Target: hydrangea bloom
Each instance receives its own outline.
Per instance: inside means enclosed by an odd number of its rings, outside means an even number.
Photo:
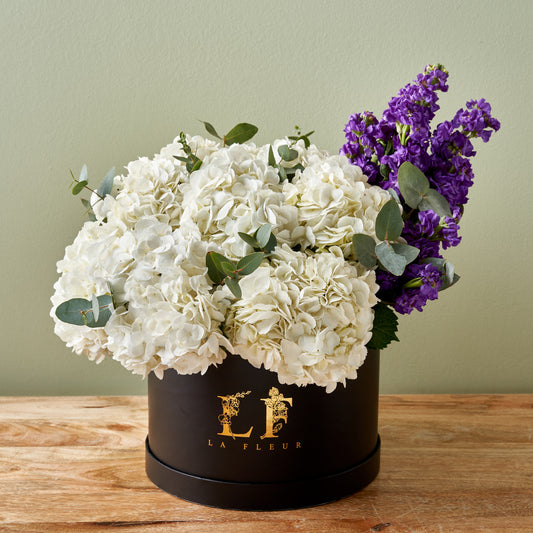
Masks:
[[[344,156],[331,156],[312,145],[306,148],[303,139],[290,145],[297,154],[295,161],[281,161],[276,148],[291,141],[282,138],[272,143],[277,165],[301,165],[291,181],[280,181],[278,170],[269,164],[269,145],[259,147],[250,142],[224,147],[200,137],[187,137],[187,142],[202,164],[198,170],[187,171],[185,163],[173,157],[186,155],[178,138],[151,159],[143,157],[128,164],[125,175],[115,177],[113,194],[94,204],[96,221],[86,223],[58,265],[59,278],[52,301],[56,332],[76,353],[85,353],[98,362],[108,355],[133,372],[144,375],[152,371],[160,376],[170,367],[182,374],[204,372],[210,365],[220,363],[229,351],[278,373],[281,382],[303,384],[314,383],[331,389],[348,378],[354,378],[366,355],[366,343],[370,339],[377,288],[374,272],[352,260],[350,241],[355,232],[375,235],[375,218],[390,195],[367,182],[367,177]],[[272,256],[241,282],[243,299],[235,299],[225,285],[213,285],[207,273],[206,254],[214,251],[236,261],[251,251],[238,232],[252,233],[265,223],[270,223],[279,243]],[[63,301],[109,292],[113,295],[115,309],[104,328],[70,325],[57,320],[54,309]]]

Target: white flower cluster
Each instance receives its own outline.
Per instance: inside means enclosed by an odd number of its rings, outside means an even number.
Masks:
[[[169,367],[183,374],[205,372],[210,365],[220,363],[228,353],[238,354],[258,366],[277,372],[280,383],[316,384],[333,390],[337,384],[356,377],[358,368],[364,361],[372,324],[377,288],[374,272],[361,266],[353,256],[351,239],[354,233],[373,235],[376,216],[390,196],[383,190],[368,184],[364,175],[343,156],[331,156],[312,145],[306,149],[302,141],[276,140],[272,145],[277,164],[287,164],[278,157],[277,147],[289,143],[299,156],[292,164],[302,165],[292,180],[280,181],[278,170],[269,165],[269,145],[258,147],[251,142],[224,147],[198,136],[186,138],[193,152],[202,162],[200,168],[189,174],[184,163],[173,156],[185,156],[178,138],[151,159],[142,158],[129,164],[125,176],[116,176],[113,191],[102,201],[92,198],[97,221],[86,223],[58,265],[59,278],[52,299],[56,333],[77,353],[84,353],[98,362],[108,355],[133,372],[145,375],[153,370],[159,377]],[[242,298],[236,299],[225,285],[214,285],[207,274],[206,253],[212,250],[236,261],[252,251],[237,233],[251,233],[268,222],[279,244],[258,269],[241,280]],[[73,298],[85,298],[111,292],[116,308],[104,328],[71,325],[58,320],[54,311],[60,303]]]

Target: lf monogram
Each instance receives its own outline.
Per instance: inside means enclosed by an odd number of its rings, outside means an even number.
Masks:
[[[272,387],[269,392],[269,398],[262,398],[266,408],[266,430],[264,434],[260,436],[261,439],[270,438],[277,438],[279,431],[288,420],[288,406],[292,406],[292,398],[285,398],[276,387]],[[217,435],[226,436],[231,436],[234,440],[236,437],[249,438],[253,430],[253,426],[245,433],[234,433],[231,428],[232,418],[239,413],[240,400],[252,392],[247,391],[225,396],[217,396],[221,399],[222,405],[222,413],[217,417],[222,426],[222,431]]]

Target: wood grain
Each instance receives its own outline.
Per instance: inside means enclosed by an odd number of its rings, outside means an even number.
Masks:
[[[0,531],[8,533],[38,532],[42,533],[118,531],[122,533],[203,532],[209,533],[290,531],[301,532],[469,533],[473,532],[522,533],[533,532],[533,394],[521,395],[433,395],[380,397],[380,432],[382,439],[382,467],[378,478],[366,489],[344,500],[315,508],[269,513],[231,511],[209,508],[186,502],[165,493],[153,486],[144,473],[144,441],[147,425],[146,397],[122,397],[0,398]]]

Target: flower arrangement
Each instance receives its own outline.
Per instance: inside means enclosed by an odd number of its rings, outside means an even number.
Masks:
[[[82,200],[90,216],[58,265],[59,276],[52,299],[56,334],[73,350],[99,362],[109,355],[135,374],[160,376],[171,367],[181,374],[202,373],[232,353],[276,373],[281,383],[303,385],[313,383],[332,391],[338,384],[355,378],[369,348],[383,348],[396,339],[397,313],[408,313],[423,306],[458,279],[452,266],[441,256],[441,250],[458,244],[459,223],[473,177],[470,159],[475,155],[471,140],[480,136],[485,143],[499,126],[485,100],[471,101],[450,120],[431,130],[430,123],[437,109],[437,91],[446,91],[447,71],[441,65],[431,66],[397,94],[379,120],[370,112],[352,115],[345,129],[347,142],[336,156],[316,148],[302,131],[260,147],[251,142],[258,128],[242,122],[222,137],[210,123],[203,123],[214,140],[182,134],[151,159],[144,157],[129,163],[123,176],[110,171],[96,191],[89,188],[86,168],[72,181],[74,194],[90,189],[91,200]]]

